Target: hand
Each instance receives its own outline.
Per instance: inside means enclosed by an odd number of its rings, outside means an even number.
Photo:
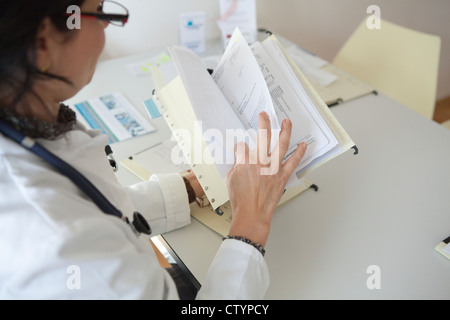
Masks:
[[[185,176],[188,180],[192,187],[197,198],[201,198],[205,193],[198,180],[194,173],[190,169],[187,174]]]
[[[307,147],[306,143],[301,144],[286,162],[282,164],[283,159],[287,152],[292,130],[292,124],[290,120],[284,120],[278,142],[270,155],[271,128],[269,116],[263,111],[259,116],[259,125],[257,147],[251,151],[245,143],[238,143],[235,148],[236,161],[234,166],[227,176],[227,184],[232,210],[232,223],[229,235],[244,237],[264,247],[268,237],[273,213],[281,198],[288,180],[303,157]]]

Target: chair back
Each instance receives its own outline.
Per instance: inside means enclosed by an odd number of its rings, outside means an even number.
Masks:
[[[380,21],[380,29],[369,29],[364,20],[343,46],[333,61],[334,65],[368,84],[377,90],[431,119],[434,113],[437,87],[439,62],[441,40],[438,36],[427,34],[409,29],[384,20]]]

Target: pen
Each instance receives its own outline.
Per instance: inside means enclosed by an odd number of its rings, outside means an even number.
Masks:
[[[118,169],[117,164],[113,156],[113,152],[110,146],[108,145],[106,146],[105,147],[105,152],[108,158],[110,164],[114,171],[115,173]]]
[[[134,154],[136,156],[144,152],[153,148],[162,144],[162,142],[158,143],[154,145],[139,151]]]

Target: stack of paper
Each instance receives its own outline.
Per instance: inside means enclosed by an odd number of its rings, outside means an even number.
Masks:
[[[177,78],[158,91],[156,97],[161,105],[162,113],[199,180],[214,209],[228,201],[225,177],[234,164],[234,146],[237,141],[246,141],[251,148],[255,145],[259,112],[264,111],[271,117],[273,145],[278,137],[281,122],[288,117],[294,124],[286,160],[302,141],[308,144],[307,153],[297,168],[288,186],[293,186],[311,170],[354,146],[354,143],[304,76],[289,57],[274,36],[261,43],[257,42],[250,48],[240,32],[236,30],[220,62],[211,77],[202,61],[191,51],[179,46],[170,47],[169,52],[179,74]]]

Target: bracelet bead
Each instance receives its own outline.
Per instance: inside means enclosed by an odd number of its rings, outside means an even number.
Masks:
[[[228,236],[223,238],[222,240],[232,239],[236,240],[241,241],[252,246],[258,250],[263,256],[263,258],[265,254],[265,250],[262,245],[255,243],[248,239],[240,236],[236,236],[228,235]]]

